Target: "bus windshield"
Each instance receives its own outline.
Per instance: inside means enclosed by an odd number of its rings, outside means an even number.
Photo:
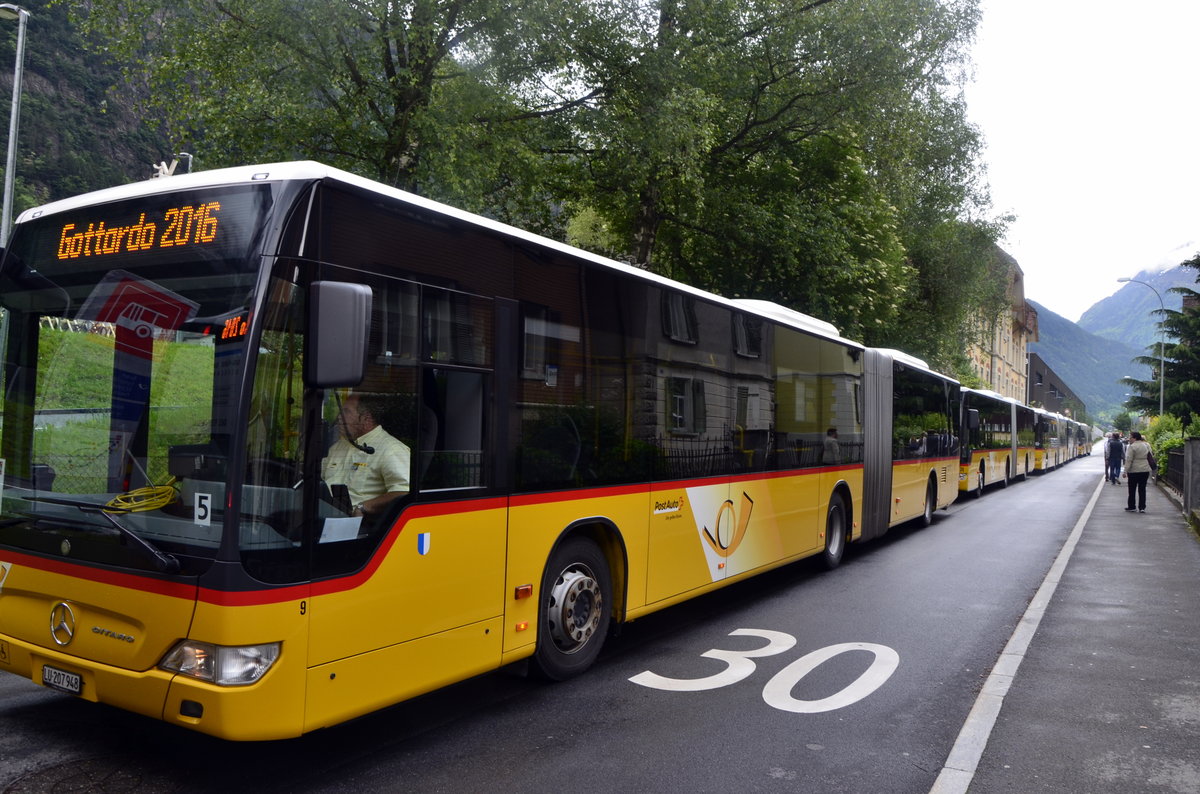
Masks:
[[[260,184],[148,196],[53,213],[19,225],[0,269],[0,338],[4,402],[0,443],[0,542],[30,551],[145,570],[174,571],[167,559],[179,559],[185,573],[202,569],[218,548],[222,529],[211,504],[182,492],[176,469],[196,470],[225,457],[234,428],[250,308],[272,194],[270,184]]]

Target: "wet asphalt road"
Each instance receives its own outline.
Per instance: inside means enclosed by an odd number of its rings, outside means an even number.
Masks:
[[[927,792],[933,785],[988,674],[1094,491],[1103,465],[1096,456],[939,512],[932,527],[896,529],[881,541],[850,550],[841,568],[825,573],[807,561],[637,621],[611,642],[595,667],[582,678],[553,686],[526,680],[514,669],[490,674],[338,727],[288,742],[229,744],[43,689],[13,676],[0,675],[0,792],[335,791],[558,792],[566,788],[611,791]],[[1022,790],[999,784],[979,791]]]

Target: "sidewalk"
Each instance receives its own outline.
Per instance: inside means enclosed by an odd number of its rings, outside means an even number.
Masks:
[[[1025,655],[1014,675],[968,790],[975,794],[998,792],[1186,792],[1200,794],[1200,541],[1188,526],[1177,503],[1152,482],[1148,488],[1147,513],[1125,513],[1127,490],[1124,481],[1119,485],[1104,484]],[[1102,480],[1102,463],[1094,456],[1071,465],[1095,467],[1097,484]]]

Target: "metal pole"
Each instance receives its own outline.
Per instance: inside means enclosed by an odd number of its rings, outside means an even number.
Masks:
[[[6,3],[0,5],[0,18],[18,19],[18,34],[16,56],[14,69],[12,101],[5,173],[2,216],[0,214],[0,248],[6,247],[11,227],[16,154],[22,87],[26,24],[30,14],[25,8]]]
[[[1164,416],[1164,394],[1165,372],[1165,336],[1160,324],[1159,334],[1160,338],[1159,342],[1160,356],[1160,397],[1159,416]],[[1163,315],[1165,321],[1165,305],[1159,291],[1152,285],[1146,282],[1129,278],[1117,278],[1118,282],[1125,283],[1135,283],[1140,284],[1149,288],[1154,292],[1160,303],[1160,310]]]
[[[1165,374],[1165,354],[1164,350],[1165,344],[1165,335],[1160,328],[1160,402],[1159,415],[1161,418],[1164,414],[1164,396]],[[1165,307],[1160,296],[1160,307],[1165,315]]]

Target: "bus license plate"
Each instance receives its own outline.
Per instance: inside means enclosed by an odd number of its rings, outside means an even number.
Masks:
[[[61,691],[76,695],[80,695],[82,688],[82,677],[78,674],[72,673],[47,666],[42,667],[42,683],[46,686]]]

